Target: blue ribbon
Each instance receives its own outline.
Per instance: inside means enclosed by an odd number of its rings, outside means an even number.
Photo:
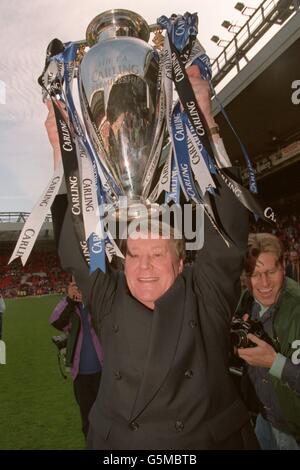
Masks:
[[[207,54],[202,54],[196,58],[193,62],[192,65],[196,65],[199,67],[202,78],[208,81],[211,81],[212,75],[212,70],[211,66],[210,59]]]
[[[216,101],[220,107],[221,111],[225,118],[228,124],[236,138],[239,144],[246,162],[249,180],[249,188],[250,192],[255,194],[258,193],[256,179],[254,169],[251,161],[247,151],[238,134],[231,123],[227,114],[222,104],[218,98],[217,97],[215,92],[214,91]]]
[[[171,18],[168,18],[164,15],[157,19],[157,24],[161,26],[162,28],[167,30],[171,37],[172,41],[179,52],[182,52],[185,47],[189,44],[191,38],[196,38],[198,31],[198,17],[196,13],[192,14],[187,12],[183,15],[172,15]]]
[[[187,136],[185,126],[182,120],[182,116],[179,103],[178,102],[173,111],[171,121],[176,160],[181,182],[183,186],[185,192],[189,197],[189,199],[193,200],[200,203],[201,199],[196,188],[194,184],[191,168],[188,149],[187,144]]]
[[[175,159],[174,156],[174,152],[172,152],[171,163],[171,178],[170,191],[165,193],[165,204],[167,204],[172,201],[173,201],[177,204],[181,203],[180,202],[180,184],[178,176],[178,172]]]
[[[64,66],[64,74],[66,95],[69,115],[77,132],[82,145],[84,146],[92,162],[95,176],[97,197],[99,206],[102,207],[105,197],[97,170],[94,153],[87,139],[84,131],[81,125],[77,111],[74,103],[70,85],[70,81],[69,64],[75,61],[78,47],[76,44],[70,42],[66,44],[63,54]],[[105,253],[105,242],[98,237],[95,233],[92,233],[88,239],[88,243],[90,255],[90,273],[94,272],[98,267],[101,271],[106,272]],[[100,219],[100,224],[102,224],[101,217]]]
[[[90,255],[90,273],[92,273],[97,269],[99,268],[102,272],[106,272],[105,246],[105,241],[104,239],[100,239],[95,233],[92,233],[88,239]]]
[[[200,137],[198,136],[187,115],[185,111],[182,114],[182,118],[184,123],[189,129],[191,133],[195,138],[194,140],[197,144],[197,146],[205,162],[207,167],[211,174],[217,174],[217,171],[213,160],[204,146],[201,141]]]

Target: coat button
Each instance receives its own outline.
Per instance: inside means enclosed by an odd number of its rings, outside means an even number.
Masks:
[[[116,380],[121,380],[122,379],[122,375],[121,375],[120,371],[116,371],[114,375]]]
[[[134,431],[138,430],[139,426],[139,425],[136,421],[132,421],[129,425],[130,429],[133,431]]]
[[[193,320],[192,319],[189,323],[189,325],[191,328],[195,328],[197,326],[197,322]]]
[[[114,333],[118,333],[119,331],[119,326],[118,325],[114,325],[113,327],[113,331]]]
[[[184,425],[182,421],[176,421],[175,426],[176,431],[179,432],[183,431],[184,427]]]
[[[192,378],[193,376],[193,371],[191,370],[186,370],[184,374],[186,378]]]
[[[266,379],[264,377],[262,380],[262,383],[267,384],[270,382]]]

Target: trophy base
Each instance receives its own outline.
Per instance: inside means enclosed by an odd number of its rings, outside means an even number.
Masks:
[[[107,227],[110,233],[114,233],[113,238],[118,239],[122,239],[130,237],[136,238],[142,233],[147,235],[153,238],[182,238],[182,230],[180,221],[174,213],[175,219],[171,221],[171,215],[169,211],[169,206],[156,203],[151,203],[140,198],[136,199],[128,199],[125,197],[121,197],[117,205],[106,207],[106,219]],[[174,221],[180,224],[174,226]]]
[[[159,204],[146,201],[142,198],[131,199],[123,198],[121,197],[117,204],[111,206],[107,208],[108,216],[110,218],[121,221],[130,221],[138,219],[153,218],[158,218],[161,213],[162,208]]]

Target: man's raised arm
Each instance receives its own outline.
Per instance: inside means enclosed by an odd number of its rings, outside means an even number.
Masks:
[[[109,287],[114,288],[115,280],[113,276],[103,273],[98,270],[91,274],[89,272],[89,267],[84,258],[74,231],[72,219],[68,205],[67,194],[59,194],[55,199],[51,209],[53,221],[54,235],[59,256],[62,268],[67,271],[73,274],[80,289],[82,291],[84,303],[89,303],[92,290],[97,281],[97,288],[101,287],[104,296]],[[45,124],[50,143],[53,149],[54,169],[61,163],[61,154],[58,135],[53,107],[51,102],[47,100],[48,114]],[[64,105],[59,103],[63,113],[64,111]]]
[[[206,195],[213,210],[216,222],[229,243],[229,248],[220,234],[212,224],[206,214],[205,218],[204,239],[204,246],[198,253],[195,268],[195,283],[208,294],[205,301],[212,303],[224,317],[224,309],[227,313],[225,320],[229,320],[239,299],[240,285],[239,279],[242,268],[243,257],[247,246],[248,228],[248,212],[225,182],[226,175],[230,176],[233,180],[237,180],[236,170],[232,169],[230,161],[218,131],[218,127],[212,114],[210,91],[208,82],[201,79],[199,69],[195,66],[186,69],[196,97],[210,131],[210,139],[217,167],[222,171],[214,179],[217,187],[215,196]]]

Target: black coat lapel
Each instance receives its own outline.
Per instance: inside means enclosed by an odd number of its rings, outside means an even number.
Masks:
[[[149,347],[142,380],[135,405],[132,414],[131,419],[135,419],[143,410],[152,399],[162,385],[165,378],[171,366],[175,354],[182,328],[182,324],[184,316],[185,292],[185,282],[182,276],[179,276],[168,292],[160,299],[156,303],[156,307],[153,313],[153,317]]]

